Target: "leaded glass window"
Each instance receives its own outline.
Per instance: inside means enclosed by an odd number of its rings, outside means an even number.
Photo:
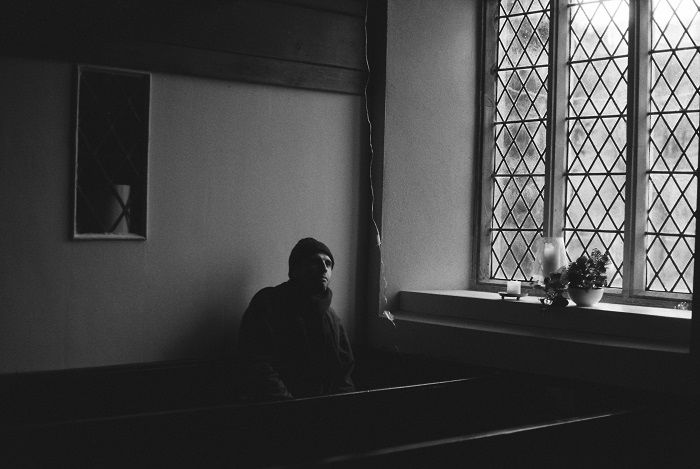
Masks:
[[[499,5],[497,20],[498,30],[495,119],[494,123],[495,155],[491,182],[493,190],[493,215],[491,221],[491,277],[501,279],[526,278],[531,270],[534,257],[533,243],[542,232],[544,200],[543,196],[545,161],[549,43],[549,0],[502,0]]]
[[[612,263],[608,278],[612,286],[621,286],[624,239],[626,162],[628,38],[629,8],[627,0],[605,0],[601,1],[571,1],[569,7],[569,83],[567,129],[568,145],[566,169],[566,203],[564,231],[567,253],[572,260],[596,247],[609,253]]]
[[[493,21],[493,28],[485,28],[485,121],[484,146],[486,162],[483,173],[489,202],[481,203],[488,235],[481,236],[485,254],[480,260],[480,280],[529,279],[535,246],[538,236],[563,236],[570,261],[597,248],[610,254],[609,286],[625,297],[640,295],[674,298],[692,293],[700,136],[700,0],[489,0],[486,4],[487,21]]]
[[[693,279],[693,255],[695,244],[695,219],[697,182],[695,174],[698,168],[698,130],[700,126],[700,52],[700,0],[653,0],[651,7],[650,90],[648,120],[649,132],[648,175],[648,212],[646,237],[646,289],[651,290],[673,292],[691,292]]]

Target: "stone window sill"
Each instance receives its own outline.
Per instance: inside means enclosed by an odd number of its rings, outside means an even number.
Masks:
[[[400,320],[433,324],[480,331],[580,343],[687,354],[689,350],[691,323],[691,312],[666,308],[604,303],[591,307],[579,307],[572,304],[564,309],[545,309],[536,297],[526,296],[519,300],[509,299],[503,301],[497,293],[466,290],[441,291],[433,290],[411,290],[400,292],[400,310],[395,314]]]

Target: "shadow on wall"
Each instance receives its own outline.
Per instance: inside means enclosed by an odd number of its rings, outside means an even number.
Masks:
[[[214,267],[198,282],[205,287],[200,289],[190,303],[195,310],[191,320],[182,329],[180,335],[174,338],[164,356],[181,357],[189,359],[232,359],[236,354],[240,322],[244,312],[256,289],[253,285],[251,271],[246,261],[235,261],[232,266]]]

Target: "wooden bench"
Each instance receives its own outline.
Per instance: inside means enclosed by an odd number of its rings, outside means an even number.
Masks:
[[[3,457],[11,462],[8,467],[126,467],[159,466],[224,467],[363,466],[400,467],[439,467],[452,460],[490,465],[489,461],[516,465],[520,462],[600,461],[621,455],[640,458],[655,433],[661,431],[679,454],[678,443],[686,433],[691,434],[697,419],[680,417],[694,411],[691,405],[623,390],[542,377],[486,370],[470,369],[472,376],[425,384],[413,384],[310,399],[256,404],[241,403],[226,393],[234,389],[219,364],[179,369],[156,367],[136,373],[139,379],[125,379],[129,384],[116,384],[114,370],[97,370],[92,377],[73,375],[73,386],[84,387],[63,409],[50,409],[55,403],[38,403],[35,410],[16,411],[13,420],[3,419],[1,439],[8,449]],[[112,388],[126,389],[130,393],[143,392],[142,398],[113,396],[106,405],[104,395],[81,407],[77,399]],[[51,395],[56,389],[35,390],[24,403],[31,404],[31,397]],[[33,385],[49,385],[51,376],[33,376]],[[403,356],[398,363],[420,366],[420,360],[412,362]],[[634,439],[644,443],[634,454]],[[399,377],[403,371],[387,371]]]

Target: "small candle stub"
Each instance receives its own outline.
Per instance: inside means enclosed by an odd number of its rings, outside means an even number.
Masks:
[[[512,281],[507,281],[507,294],[521,295],[521,282],[516,280]]]

